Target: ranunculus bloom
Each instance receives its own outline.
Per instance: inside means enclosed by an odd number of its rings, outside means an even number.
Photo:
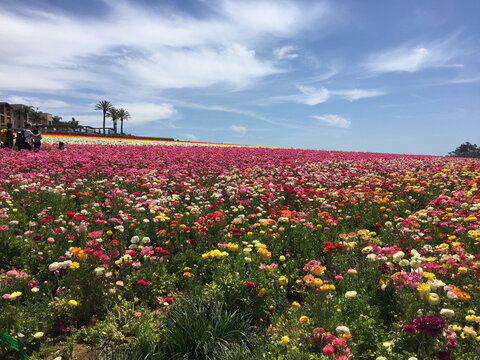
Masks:
[[[427,334],[428,336],[435,337],[439,336],[446,324],[446,320],[444,318],[440,318],[432,315],[429,315],[424,317],[420,317],[413,320],[413,324],[416,330],[423,333]]]
[[[331,345],[326,345],[323,349],[323,354],[329,357],[333,357],[335,350],[335,348]]]
[[[254,283],[248,280],[247,280],[245,284],[247,288],[251,289],[255,287]]]

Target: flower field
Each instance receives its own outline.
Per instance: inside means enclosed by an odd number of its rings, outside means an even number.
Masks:
[[[79,346],[88,346],[87,359],[406,359],[479,359],[480,353],[480,161],[471,159],[246,147],[140,145],[134,146],[87,144],[78,145],[69,140],[65,151],[56,151],[57,137],[43,144],[40,152],[0,150],[0,359],[69,359],[78,355]]]

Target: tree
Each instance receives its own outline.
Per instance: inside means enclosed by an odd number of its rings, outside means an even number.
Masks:
[[[476,158],[480,158],[480,149],[476,144],[472,144],[468,142],[462,144],[453,151],[448,154],[450,156],[455,157]]]
[[[39,113],[38,108],[34,109],[32,107],[29,113],[29,114],[32,124],[33,124],[37,125],[41,120],[45,120],[45,119],[44,115],[40,112]]]
[[[68,123],[72,128],[76,129],[79,125],[79,121],[76,120],[75,117],[72,117],[71,121],[68,122]]]
[[[103,133],[105,136],[105,131],[106,127],[105,126],[106,116],[109,111],[113,108],[113,106],[109,101],[103,100],[96,104],[95,109],[96,110],[102,110],[103,114]]]
[[[53,115],[52,120],[53,125],[59,125],[61,123],[62,117],[60,116],[54,116]]]
[[[122,108],[121,107],[118,111],[118,116],[121,122],[121,134],[123,134],[123,124],[124,120],[127,121],[131,116],[128,111]]]
[[[108,117],[112,118],[113,126],[115,135],[117,132],[117,122],[119,118],[119,110],[113,107],[109,110],[109,111],[107,115]]]

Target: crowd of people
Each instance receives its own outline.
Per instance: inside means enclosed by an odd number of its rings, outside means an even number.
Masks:
[[[42,136],[39,127],[37,126],[32,130],[31,124],[27,123],[24,129],[16,131],[16,136],[12,128],[12,124],[8,123],[6,129],[0,132],[0,144],[2,147],[19,150],[27,150],[37,152],[40,150]],[[64,142],[60,142],[57,150],[64,150]]]

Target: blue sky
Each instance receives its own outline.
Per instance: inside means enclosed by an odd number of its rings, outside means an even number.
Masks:
[[[127,108],[132,116],[124,128],[127,133],[190,140],[332,150],[444,155],[465,141],[480,144],[480,0],[423,0],[308,1],[296,0],[184,0],[180,1],[116,0],[0,0],[0,101],[29,104],[68,120],[74,117],[82,124],[102,127],[102,114],[93,108],[99,100],[109,100],[114,106]]]

